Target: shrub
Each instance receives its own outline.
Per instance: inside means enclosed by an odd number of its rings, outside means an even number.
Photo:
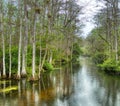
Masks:
[[[104,63],[99,65],[102,70],[107,71],[116,71],[118,68],[118,66],[115,60],[113,59],[107,59],[107,60],[103,62]]]
[[[47,71],[53,71],[54,70],[53,65],[47,62],[45,62],[43,66],[43,69]]]
[[[74,42],[73,47],[72,60],[73,61],[77,61],[77,60],[82,53],[83,53],[79,45],[77,44],[79,43],[75,43]]]
[[[95,64],[102,64],[105,60],[107,56],[103,53],[97,52],[99,53],[95,53],[92,57],[92,61],[93,60]]]
[[[12,46],[11,51],[12,58],[11,61],[12,59],[11,63],[12,67],[11,66],[12,69],[11,70],[13,74],[17,72],[18,62],[18,47],[14,46]],[[5,63],[6,67],[6,71],[8,74],[9,70],[9,59],[10,61],[9,54],[9,48],[7,48],[5,52],[5,54],[6,58],[5,56],[6,65]]]

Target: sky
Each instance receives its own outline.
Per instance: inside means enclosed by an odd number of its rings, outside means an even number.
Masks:
[[[85,25],[83,29],[82,28],[83,34],[82,35],[83,37],[87,37],[91,30],[95,27],[94,20],[93,21],[94,15],[96,15],[100,10],[100,9],[104,7],[104,4],[95,0],[78,0],[78,4],[83,6],[84,8],[83,7],[82,12],[85,13],[81,15],[80,13],[79,19],[80,17],[80,21],[82,21]]]

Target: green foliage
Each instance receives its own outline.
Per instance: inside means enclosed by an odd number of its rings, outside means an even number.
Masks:
[[[29,78],[32,74],[32,68],[31,67],[27,67],[26,69],[27,73],[27,75]]]
[[[96,53],[92,55],[92,60],[95,62],[93,63],[99,64],[103,63],[107,56],[103,53],[99,52]]]
[[[18,67],[18,47],[15,46],[11,48],[13,49],[11,50],[12,54],[12,70],[17,71],[17,68],[15,67]]]
[[[103,62],[104,63],[98,66],[100,66],[102,70],[107,71],[115,71],[117,69],[117,65],[115,60],[113,59],[107,59],[107,60]]]
[[[61,61],[62,65],[64,65],[68,62],[67,58],[63,57],[62,56]]]
[[[57,61],[58,60],[59,60],[62,54],[57,50],[55,48],[52,53],[53,59]]]
[[[16,73],[17,72],[18,62],[18,57],[17,59],[18,55],[18,47],[14,46],[13,45],[11,49],[11,53],[12,59],[11,60],[12,64],[11,62],[12,67],[11,71],[13,72],[11,73]],[[8,74],[9,70],[9,58],[10,60],[9,55],[9,48],[7,48],[5,52],[6,59],[5,57],[6,65],[5,63],[6,66],[6,70]]]
[[[53,64],[56,65],[55,61],[56,62],[60,62],[60,59],[62,64],[66,64],[69,60],[70,62],[70,56],[68,61],[64,52],[61,52],[61,49],[56,49],[55,47],[51,47],[50,49],[50,46],[48,50],[52,53],[52,64],[51,64],[46,60],[43,66],[43,69],[47,71],[45,72],[53,71],[54,69]],[[12,45],[11,51],[12,59],[12,70],[11,68],[12,74],[16,74],[17,73],[18,65],[18,46]],[[26,69],[27,73],[27,76],[31,76],[32,74],[32,46],[30,45],[28,45],[27,52],[27,65]],[[76,61],[79,57],[81,53],[82,55],[82,50],[81,50],[79,45],[78,43],[74,43],[73,48],[73,61]],[[40,52],[40,48],[39,46],[41,45],[37,44],[36,45],[36,74],[38,71],[39,66]],[[9,72],[9,60],[10,62],[9,58],[10,60],[9,55],[9,49],[7,46],[5,52],[6,69],[7,75]],[[2,66],[2,51],[0,48],[0,57],[1,61],[0,65]],[[43,59],[45,52],[44,48],[43,50],[42,48],[42,59]],[[22,60],[22,57],[21,58]],[[21,64],[22,66],[22,63]],[[1,69],[2,71],[2,68]]]
[[[32,66],[32,49],[31,45],[28,45],[27,58],[27,66],[30,67]],[[40,53],[39,44],[37,44],[36,47],[36,65],[39,65],[39,61]]]
[[[43,66],[43,69],[47,71],[53,71],[54,69],[53,65],[47,62],[45,62]]]
[[[110,72],[119,72],[120,70],[120,62],[116,62],[116,60],[114,59],[109,59],[111,58],[107,59],[107,60],[103,62],[103,64],[98,65],[103,71]]]
[[[32,48],[29,44],[28,46],[27,57],[27,66],[30,67],[32,66]]]
[[[72,61],[77,61],[77,60],[82,53],[83,53],[78,43],[74,43],[73,46],[73,52],[72,57]]]

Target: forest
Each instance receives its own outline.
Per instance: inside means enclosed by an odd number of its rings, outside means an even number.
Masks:
[[[78,17],[81,12],[82,6],[78,5],[76,1],[77,0],[69,0],[71,1],[65,0],[0,0],[0,55],[0,78],[12,78],[19,79],[23,77],[27,77],[31,80],[34,80],[40,78],[42,72],[48,72],[54,70],[54,68],[59,68],[63,64],[65,64],[71,61],[77,61],[79,56],[82,52],[80,48],[80,44],[78,43],[81,39],[77,34],[80,30],[81,24],[78,25],[79,21]]]
[[[120,35],[120,0],[0,0],[0,106],[120,106]]]
[[[120,75],[120,42],[120,35],[119,37],[120,31],[120,13],[119,15],[120,9],[119,5],[120,1],[118,0],[99,0],[105,3],[105,8],[102,8],[100,12],[96,14],[94,18],[96,27],[94,28],[86,39],[86,47],[87,53],[86,54],[90,55],[95,63],[96,63],[101,70],[103,70],[109,74],[118,75]],[[87,46],[88,45],[90,46]]]
[[[90,56],[100,69],[105,71],[108,73],[120,75],[120,61],[119,59],[120,51],[119,44],[120,46],[119,39],[120,28],[119,23],[120,23],[119,18],[119,0],[97,0],[101,2],[105,5],[94,17],[94,21],[95,27],[89,34],[86,38],[80,36],[82,28],[84,25],[79,17],[82,13],[82,9],[86,7],[77,4],[77,0],[32,0],[34,1],[28,0],[0,0],[0,38],[1,42],[0,49],[0,78],[10,78],[21,79],[22,77],[26,77],[32,80],[40,78],[42,72],[48,72],[52,71],[56,68],[60,68],[62,64],[63,65],[68,63],[72,61],[74,63],[78,61],[80,55]]]
[[[101,2],[105,5],[94,17],[94,21],[95,27],[89,34],[86,38],[80,36],[82,28],[85,24],[79,19],[80,14],[85,14],[81,12],[85,7],[81,5],[78,5],[77,0],[32,0],[34,1],[28,0],[0,0],[0,38],[1,42],[0,49],[0,78],[10,78],[21,79],[22,77],[26,77],[32,80],[40,78],[42,72],[48,72],[52,71],[56,68],[60,68],[62,64],[63,65],[68,63],[72,61],[73,63],[78,61],[80,55],[90,56],[100,69],[105,71],[108,73],[120,75],[120,66],[119,54],[120,56],[119,39],[120,28],[119,23],[119,0],[97,0]]]

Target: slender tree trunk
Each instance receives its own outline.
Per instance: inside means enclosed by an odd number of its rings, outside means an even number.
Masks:
[[[20,24],[19,37],[19,43],[18,56],[18,66],[17,79],[20,79],[21,77],[21,54],[22,40],[22,23],[21,10],[21,2],[19,0],[19,5],[20,11],[19,9],[20,13]]]
[[[3,6],[1,2],[1,11],[0,15],[1,21],[1,30],[2,40],[2,44],[3,58],[3,78],[6,78],[6,73],[5,60],[5,43],[4,32],[3,34],[4,31],[3,26],[4,28],[3,24],[4,25],[3,19],[3,15],[2,10],[3,12],[2,6]]]
[[[50,51],[50,54],[49,63],[52,64],[52,60],[53,56],[52,55],[52,51]]]
[[[22,40],[22,19],[20,19],[20,33],[19,44],[18,57],[18,74],[17,75],[19,79],[21,77],[20,73],[21,69],[21,52]]]
[[[40,52],[39,65],[39,80],[40,78],[41,71],[42,59],[42,53],[41,40],[41,34],[40,36]]]
[[[72,34],[71,43],[71,61],[73,57],[73,46],[74,38]]]
[[[11,50],[11,41],[12,43],[11,38],[11,34],[10,32],[9,44],[9,78],[11,78],[11,62],[12,64],[11,57],[12,59]]]
[[[36,50],[35,44],[36,46],[35,41],[35,37],[34,35],[33,47],[33,51],[32,64],[32,76],[34,80],[35,78],[35,48]]]
[[[36,13],[34,13],[34,25],[33,23],[34,26],[33,31],[33,35],[32,48],[33,48],[32,55],[32,77],[34,81],[35,78],[35,69],[36,71],[35,67],[35,63],[36,49],[36,38],[35,40],[36,36]]]
[[[113,1],[115,2],[115,17],[114,15],[115,21],[115,27],[114,25],[115,29],[115,47],[116,57],[116,61],[118,61],[118,9],[119,11],[118,6],[118,0]]]
[[[1,70],[0,72],[0,80],[1,78]]]
[[[12,33],[11,20],[11,11],[12,11],[10,7],[9,9],[9,20],[10,24],[9,29],[10,33],[9,38],[9,78],[11,78],[11,69],[12,61],[11,58],[12,60],[11,50],[12,40],[11,35],[12,37]],[[10,5],[11,6],[12,3],[11,0],[10,1],[9,3]]]
[[[44,64],[47,56],[47,45],[45,51],[45,52],[41,65],[40,70],[42,70]]]
[[[23,55],[22,60],[22,69],[21,73],[22,77],[25,77],[26,76],[26,72],[27,58],[26,60],[27,56],[27,45],[28,41],[27,43],[28,39],[28,25],[27,12],[27,0],[25,0],[24,3],[24,14],[25,18],[24,16],[25,20],[25,31],[24,44],[25,44],[23,48],[25,49],[23,49],[23,53],[22,57]]]
[[[40,52],[39,65],[39,79],[40,79],[42,68],[42,38],[40,34]],[[45,17],[45,11],[43,11],[43,16],[40,21],[42,21],[39,23],[43,23],[42,24],[40,28],[42,30],[42,34],[44,37],[45,32],[44,34],[44,29]],[[45,8],[45,4],[43,2],[43,7],[41,8]]]
[[[3,32],[2,33],[2,40],[3,46],[2,44],[3,52],[3,78],[7,77],[6,76],[6,72],[5,61],[5,42]],[[3,27],[3,26],[2,25],[2,27]],[[3,31],[3,30],[2,29],[2,31]]]

